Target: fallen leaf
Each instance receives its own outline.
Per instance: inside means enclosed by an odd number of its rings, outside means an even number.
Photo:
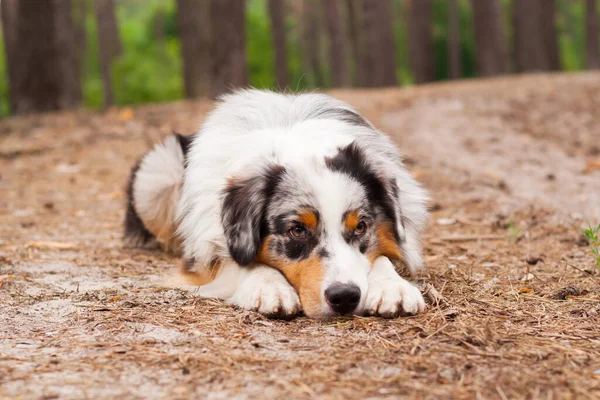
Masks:
[[[440,225],[452,225],[456,223],[457,221],[456,219],[452,218],[441,218],[437,220],[437,224]]]
[[[124,108],[119,111],[118,117],[120,121],[128,121],[134,118],[134,113],[132,109],[130,108]]]
[[[534,291],[533,289],[525,287],[521,288],[519,288],[517,289],[518,293],[524,293],[522,294],[529,293],[533,293]]]
[[[76,244],[68,242],[41,241],[34,241],[30,242],[25,246],[28,248],[49,249],[53,249],[64,250],[76,248]]]
[[[10,280],[8,279],[13,279],[16,277],[13,275],[0,275],[0,288],[4,285],[5,281]]]
[[[592,160],[587,163],[583,170],[584,173],[590,173],[596,170],[600,170],[600,158],[598,158],[593,160]]]

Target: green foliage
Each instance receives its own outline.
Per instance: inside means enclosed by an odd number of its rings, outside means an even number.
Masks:
[[[449,35],[448,14],[448,0],[435,0],[433,4],[433,36],[435,56],[435,66],[436,80],[445,80],[449,79],[449,65],[448,42]],[[472,23],[472,15],[470,5],[468,1],[458,1],[459,27],[459,33],[460,41],[462,78],[474,77],[476,74],[475,67],[474,40],[472,34],[473,30]]]
[[[513,242],[514,243],[516,243],[521,235],[521,230],[515,225],[514,221],[510,220],[508,223],[507,227],[509,234],[508,233],[509,240]]]
[[[560,50],[562,67],[564,70],[571,71],[579,70],[585,67],[585,2],[581,1],[559,0],[557,4],[557,27],[559,38],[559,46]]]
[[[176,14],[175,3],[156,0],[141,2],[131,1],[118,3],[117,15],[123,52],[113,61],[112,70],[113,91],[115,103],[119,105],[176,100],[183,97],[183,88],[179,42],[176,30]],[[100,72],[96,23],[94,15],[90,13],[86,21],[87,41],[85,74],[83,83],[84,95],[84,104],[89,107],[99,107],[103,105],[103,90]],[[162,25],[158,23],[160,17],[164,21]]]
[[[412,72],[410,71],[408,55],[408,32],[406,12],[408,7],[405,1],[397,0],[394,3],[394,30],[395,36],[397,73],[396,74],[398,83],[402,85],[410,85],[414,83]]]
[[[590,243],[590,249],[594,259],[597,268],[600,269],[600,223],[598,226],[594,227],[589,226],[587,229],[581,231],[582,234],[587,238]]]
[[[266,1],[253,1],[248,2],[246,10],[246,27],[247,49],[247,57],[249,73],[249,81],[252,86],[258,88],[274,88],[276,83],[274,68],[274,53],[271,32],[271,28],[266,7]]]
[[[114,61],[112,72],[115,101],[119,105],[127,104],[177,100],[183,97],[182,67],[181,63],[180,44],[176,31],[176,11],[174,2],[167,2],[150,1],[145,3],[145,7],[136,9],[135,18],[129,16],[130,10],[123,8],[118,8],[118,16],[121,33],[123,49],[122,55]]]

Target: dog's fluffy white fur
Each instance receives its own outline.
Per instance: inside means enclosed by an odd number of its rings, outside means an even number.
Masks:
[[[307,315],[316,317],[333,316],[339,306],[326,291],[334,285],[353,285],[360,294],[353,312],[393,317],[403,313],[415,313],[424,309],[423,298],[417,289],[398,275],[391,261],[386,237],[393,237],[405,264],[411,272],[423,267],[419,235],[427,220],[427,194],[403,166],[400,154],[389,138],[377,130],[347,104],[324,94],[287,95],[255,90],[244,90],[223,97],[200,130],[192,137],[171,136],[148,152],[133,171],[130,180],[125,237],[138,244],[155,237],[170,247],[181,247],[186,273],[196,276],[200,295],[216,297],[245,308],[283,317],[294,316],[302,307]],[[303,225],[302,241],[309,234],[314,246],[283,235],[272,238],[270,249],[265,246],[265,234],[280,220],[266,215],[284,215],[283,208],[304,209],[308,203],[318,219],[312,233]],[[338,231],[346,229],[342,217],[368,202],[374,213],[365,225],[380,232],[367,241],[361,226],[348,237]],[[279,265],[284,253],[293,259],[290,264],[303,261],[302,269],[287,270],[287,265]],[[318,288],[308,290],[307,277],[298,275],[317,274],[312,280]],[[279,240],[281,254],[264,256],[264,252],[275,251],[275,239]],[[277,204],[271,204],[268,196],[277,197],[271,186],[282,192]],[[380,227],[389,227],[390,231],[382,237]],[[379,204],[381,196],[389,197],[389,202]],[[280,260],[272,265],[264,260]],[[357,237],[365,243],[359,246]]]

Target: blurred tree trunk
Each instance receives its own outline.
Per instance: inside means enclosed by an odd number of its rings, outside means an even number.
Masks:
[[[210,89],[211,64],[210,59],[210,4],[209,0],[177,0],[177,22],[181,44],[181,48],[183,63],[184,87],[186,97],[191,98],[195,98],[209,95]]]
[[[458,79],[462,76],[461,53],[461,48],[459,24],[459,17],[458,0],[449,0],[448,24],[449,28],[448,48],[449,58],[449,75],[450,79]]]
[[[271,22],[271,28],[275,57],[275,72],[278,89],[285,89],[289,84],[287,60],[286,41],[284,14],[284,4],[283,0],[269,0],[268,2],[269,14]]]
[[[547,55],[547,59],[549,70],[556,71],[561,71],[561,66],[558,42],[558,33],[556,27],[556,0],[537,0],[540,2],[541,10],[541,21],[544,38],[544,43]]]
[[[600,31],[599,26],[596,0],[586,0],[586,67],[589,69],[600,69],[600,48],[599,39]]]
[[[211,93],[214,98],[235,88],[247,86],[248,76],[245,43],[245,0],[212,0],[210,5],[211,27],[211,37],[217,39],[211,41]]]
[[[320,43],[319,39],[321,30],[320,17],[320,5],[313,0],[304,0],[302,14],[302,36],[304,57],[307,63],[307,70],[311,73],[314,78],[314,86],[319,87],[323,87],[324,81],[320,56]]]
[[[14,107],[15,101],[14,94],[15,90],[14,85],[16,81],[16,77],[18,66],[16,63],[16,52],[18,28],[18,0],[2,0],[0,3],[0,13],[3,31],[5,58],[6,59],[9,95],[9,99],[8,100],[12,107]]]
[[[13,71],[13,97],[12,109],[14,114],[60,110],[75,107],[78,103],[77,93],[81,92],[80,83],[77,79],[74,60],[74,34],[71,16],[71,0],[19,0],[17,4],[17,39],[11,52],[15,67]]]
[[[515,68],[517,72],[560,70],[560,64],[555,23],[555,5],[554,0],[514,0],[512,12],[513,26],[513,41]]]
[[[99,54],[99,58],[104,94],[104,106],[111,106],[114,102],[112,87],[111,67],[113,59],[121,53],[121,45],[120,38],[113,0],[94,0],[97,25]]]
[[[332,87],[342,87],[349,86],[348,64],[346,56],[346,45],[341,12],[340,13],[341,0],[328,0],[324,2],[325,8],[325,16],[327,23],[329,42],[329,50]]]
[[[473,18],[475,46],[476,64],[478,76],[490,76],[504,74],[508,72],[508,56],[504,26],[503,25],[503,18],[500,0],[472,0]]]
[[[75,0],[74,4],[73,17],[74,41],[75,48],[74,51],[74,58],[76,74],[76,77],[79,82],[77,96],[80,102],[83,98],[82,86],[84,78],[86,47],[87,49],[87,31],[86,27],[87,13],[87,0]]]
[[[353,68],[352,81],[353,86],[364,86],[364,64],[363,66],[364,57],[362,54],[363,48],[361,40],[362,36],[359,32],[361,31],[362,22],[360,16],[361,7],[360,0],[346,0],[346,4],[348,15],[349,36],[350,40],[352,61]]]
[[[408,29],[409,61],[414,79],[416,83],[432,82],[435,78],[435,72],[433,39],[432,32],[433,28],[432,21],[432,0],[411,0],[409,7]]]
[[[382,0],[372,1],[366,0],[362,2],[363,8],[363,20],[362,33],[364,36],[363,62],[364,68],[363,74],[365,86],[372,87],[392,86],[397,84],[396,75],[396,53],[393,26],[392,22],[393,14],[392,4],[390,0]]]

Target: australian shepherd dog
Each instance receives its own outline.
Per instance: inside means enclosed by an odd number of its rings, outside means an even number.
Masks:
[[[127,243],[143,246],[156,241],[182,256],[181,272],[203,297],[220,298],[231,304],[273,317],[288,319],[302,312],[308,317],[325,318],[343,315],[373,315],[389,318],[422,312],[426,306],[418,288],[400,276],[397,267],[412,273],[423,266],[419,235],[427,220],[427,194],[404,167],[400,154],[390,139],[347,104],[324,94],[289,95],[257,90],[243,90],[223,97],[196,134],[191,136],[171,135],[146,153],[131,171],[124,233]]]

